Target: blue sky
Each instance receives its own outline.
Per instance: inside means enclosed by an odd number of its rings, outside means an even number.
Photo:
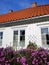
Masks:
[[[49,0],[0,0],[0,14],[3,14],[8,13],[8,12],[11,8],[14,12],[15,11],[27,8],[31,7],[32,2],[37,2],[37,5],[48,4],[49,4]]]

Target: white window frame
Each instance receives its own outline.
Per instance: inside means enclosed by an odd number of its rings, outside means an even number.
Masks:
[[[42,41],[42,46],[46,48],[48,48],[49,46],[47,43],[46,39],[44,45]],[[48,35],[49,33],[49,26],[45,26],[47,27],[44,26],[40,28],[43,29],[41,28],[45,29],[43,28],[48,28]],[[41,34],[41,40],[42,38],[42,32]]]
[[[22,28],[18,28],[20,27],[13,29],[13,41],[14,39],[14,31],[18,31],[18,48],[22,48],[20,45],[20,32],[21,30],[25,30],[26,33],[26,27]],[[25,48],[25,47],[26,46],[22,47]],[[26,34],[25,35],[26,37]],[[25,37],[25,39],[26,39],[26,38]],[[26,43],[26,40],[25,41]]]

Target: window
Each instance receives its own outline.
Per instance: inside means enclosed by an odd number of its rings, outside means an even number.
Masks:
[[[41,29],[42,37],[42,43],[45,44],[49,45],[49,39],[48,28],[43,28]]]
[[[20,30],[20,46],[22,46],[22,48],[25,44],[25,30]]]
[[[3,36],[3,32],[0,32],[0,46],[2,46],[2,42]]]
[[[20,46],[20,47],[24,47],[25,45],[25,30],[17,30],[19,31],[14,31],[14,43],[13,41],[14,44],[13,45],[17,47]]]
[[[14,31],[14,44],[12,45],[17,46],[18,44],[18,31]]]

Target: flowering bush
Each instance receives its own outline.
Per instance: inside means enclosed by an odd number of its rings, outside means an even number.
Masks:
[[[0,65],[49,65],[49,53],[47,49],[40,48],[36,50],[30,49],[26,48],[28,49],[22,49],[18,51],[11,50],[13,49],[11,48],[7,48],[3,49],[5,48],[0,48]]]

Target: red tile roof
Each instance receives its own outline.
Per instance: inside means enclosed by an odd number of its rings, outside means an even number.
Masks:
[[[41,6],[37,6],[33,8],[34,7],[28,8],[14,12],[9,13],[0,15],[0,23],[5,22],[9,22],[17,20],[21,20],[22,19],[34,17],[39,16],[45,15],[49,14],[49,5],[39,5]]]

